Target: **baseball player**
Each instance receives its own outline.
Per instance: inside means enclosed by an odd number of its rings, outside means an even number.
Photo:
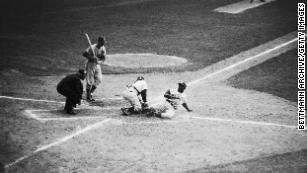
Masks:
[[[79,70],[78,73],[69,75],[62,79],[57,86],[57,92],[66,97],[66,101],[64,109],[66,113],[74,115],[76,114],[73,109],[75,106],[76,108],[76,104],[81,104],[81,102],[83,91],[83,85],[81,80],[84,80],[85,76],[86,75],[84,70]]]
[[[136,81],[132,84],[128,86],[127,86],[126,90],[122,93],[123,98],[129,102],[131,106],[132,107],[126,108],[121,108],[123,115],[127,115],[134,114],[142,113],[142,110],[147,107],[147,94],[148,86],[143,76],[138,76]]]
[[[260,0],[260,2],[265,2],[265,0]],[[253,3],[253,0],[250,0],[250,3]]]
[[[189,112],[193,111],[188,107],[186,99],[186,95],[184,92],[187,86],[185,82],[181,82],[177,84],[179,85],[178,86],[177,90],[175,89],[168,89],[164,95],[164,99],[165,98],[164,102],[153,105],[149,108],[148,107],[148,111],[147,115],[150,116],[156,116],[162,118],[173,118],[175,114],[175,112],[178,108],[179,103],[180,104]]]
[[[104,45],[105,43],[105,38],[103,37],[99,37],[98,40],[97,44],[93,44],[84,51],[83,56],[87,58],[88,60],[86,66],[86,72],[87,70],[86,77],[86,99],[89,101],[95,101],[92,96],[93,93],[97,87],[102,81],[102,79],[101,64],[105,61],[106,57],[106,49]]]

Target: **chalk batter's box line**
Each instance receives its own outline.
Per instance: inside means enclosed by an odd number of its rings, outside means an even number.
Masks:
[[[100,121],[96,123],[86,127],[73,133],[72,134],[65,137],[61,138],[50,144],[42,146],[36,149],[36,150],[29,154],[21,157],[13,162],[6,165],[5,164],[5,169],[8,169],[13,166],[26,159],[27,159],[36,154],[39,152],[46,150],[54,146],[57,146],[77,136],[79,136],[84,133],[90,130],[92,130],[101,127],[101,125],[105,123],[110,121],[112,119],[105,119],[102,121]]]
[[[233,123],[237,123],[249,125],[266,126],[271,126],[271,127],[273,126],[287,128],[295,129],[298,127],[296,126],[288,125],[272,123],[264,122],[253,121],[243,120],[227,119],[220,118],[206,117],[205,117],[194,116],[190,118],[196,119],[212,121],[217,121],[226,123],[227,122]]]
[[[37,99],[23,98],[8,96],[0,96],[0,98],[8,99],[17,100],[27,101],[40,102],[54,103],[61,104],[65,104],[65,102],[57,101],[47,100],[41,99]],[[119,97],[116,97],[112,98],[108,98],[96,99],[97,101],[112,100],[123,100],[123,98]]]
[[[53,117],[55,118],[49,117],[43,117],[38,115],[38,112],[46,112],[59,111],[59,109],[54,109],[50,110],[40,109],[30,110],[28,109],[24,111],[25,115],[30,118],[37,120],[44,123],[44,122],[49,121],[67,121],[82,120],[101,119],[106,117],[98,116],[84,116],[72,117],[74,116],[66,117]],[[97,109],[97,108],[93,110],[118,110],[121,108],[119,107],[107,107],[105,108],[101,108]],[[76,109],[80,109],[82,108],[78,108]]]

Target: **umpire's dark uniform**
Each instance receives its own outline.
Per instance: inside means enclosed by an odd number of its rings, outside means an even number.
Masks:
[[[84,70],[79,70],[78,73],[69,75],[62,79],[57,86],[57,91],[61,94],[66,97],[66,102],[64,110],[69,114],[75,114],[74,110],[73,112],[73,107],[76,107],[76,104],[80,104],[81,102],[83,91],[83,85],[81,80],[83,80],[85,76],[85,74]]]

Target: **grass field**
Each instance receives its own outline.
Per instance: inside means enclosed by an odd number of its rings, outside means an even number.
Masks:
[[[272,59],[268,61],[261,65],[252,68],[233,77],[228,80],[228,83],[236,87],[240,88],[251,89],[272,94],[286,99],[297,103],[297,77],[296,79],[297,73],[297,58],[296,60],[297,53],[297,49],[296,49],[282,55],[277,58]]]
[[[36,0],[26,1],[19,1],[18,5],[13,1],[1,2],[1,14],[0,43],[0,96],[49,100],[54,102],[48,102],[0,97],[0,162],[8,172],[128,172],[305,172],[307,157],[306,131],[296,131],[296,42],[290,43],[283,47],[277,47],[293,38],[293,31],[296,31],[296,1],[278,0],[236,15],[212,12],[215,8],[236,2],[236,0],[201,1],[197,0],[103,0],[49,1],[45,3]],[[82,31],[89,33],[93,40],[100,35],[106,36],[108,54],[147,53],[183,57],[189,62],[184,65],[173,67],[126,68],[103,65],[103,82],[98,88],[93,97],[102,99],[96,106],[83,104],[74,118],[66,115],[62,112],[64,98],[56,92],[55,86],[62,77],[84,66],[85,60],[80,54],[88,46]],[[125,117],[120,115],[120,108],[127,104],[118,98],[125,85],[135,80],[137,74],[142,74],[148,82],[150,89],[148,93],[149,101],[157,100],[167,89],[176,87],[177,82],[183,80],[189,84],[187,91],[189,104],[194,112],[188,113],[180,107],[175,118],[171,120],[164,120],[139,116]]]
[[[53,13],[45,13],[29,16],[23,14],[4,19],[5,27],[1,27],[1,60],[0,69],[15,68],[25,73],[38,75],[51,74],[64,71],[71,71],[83,65],[85,59],[81,57],[81,52],[88,46],[82,31],[88,32],[91,37],[104,34],[107,38],[107,47],[109,54],[116,53],[155,53],[163,55],[173,55],[184,58],[193,63],[188,66],[178,67],[172,71],[196,70],[209,65],[270,40],[288,33],[296,29],[296,20],[290,16],[295,15],[295,5],[289,5],[286,0],[271,3],[255,10],[253,9],[241,15],[230,15],[212,12],[212,9],[230,3],[226,1],[197,1],[172,0],[168,1],[151,1],[139,4],[114,7],[80,10],[79,12],[73,11],[65,11]],[[104,67],[104,73],[150,72],[155,71],[171,71],[168,69],[122,69],[110,67]]]

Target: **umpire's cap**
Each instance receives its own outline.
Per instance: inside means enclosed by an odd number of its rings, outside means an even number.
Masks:
[[[78,72],[79,73],[83,75],[85,75],[85,70],[83,69],[79,69]]]

